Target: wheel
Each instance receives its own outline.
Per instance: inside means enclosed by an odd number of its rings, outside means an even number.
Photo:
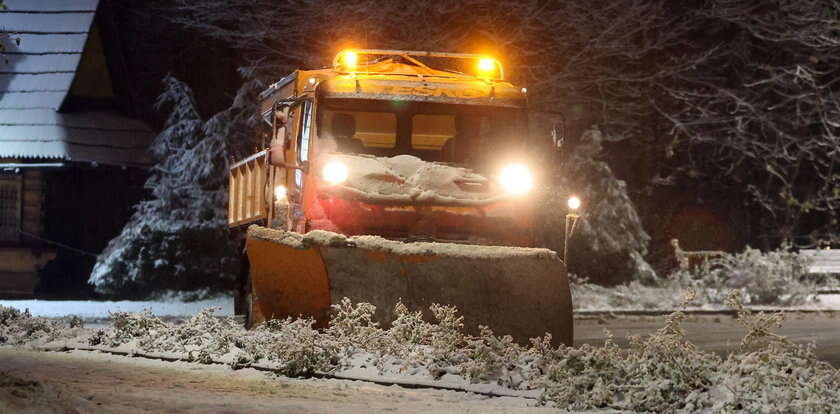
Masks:
[[[245,288],[245,292],[243,296],[244,318],[244,324],[246,329],[250,329],[254,326],[253,315],[253,294],[250,276],[248,274],[246,281]]]

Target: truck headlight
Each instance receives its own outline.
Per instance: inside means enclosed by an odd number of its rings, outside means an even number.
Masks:
[[[508,193],[516,195],[521,195],[527,193],[532,189],[534,182],[533,175],[527,167],[521,164],[509,164],[503,168],[499,177],[499,182],[503,190]]]
[[[348,170],[346,166],[342,163],[337,161],[329,161],[324,167],[322,173],[323,179],[331,184],[338,184],[344,182],[348,177]]]

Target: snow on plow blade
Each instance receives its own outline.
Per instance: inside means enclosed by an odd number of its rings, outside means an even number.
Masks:
[[[571,296],[565,266],[555,253],[548,249],[466,245],[446,243],[404,243],[373,236],[348,237],[324,231],[313,231],[306,235],[256,226],[248,228],[246,247],[250,270],[252,292],[249,324],[275,318],[306,316],[314,318],[318,327],[327,327],[331,306],[346,297],[355,302],[367,302],[376,306],[376,320],[385,327],[393,319],[395,304],[401,300],[410,310],[427,309],[433,303],[455,305],[463,316],[466,333],[478,334],[478,325],[487,325],[497,334],[510,334],[520,343],[549,332],[557,343],[572,344],[573,328]]]

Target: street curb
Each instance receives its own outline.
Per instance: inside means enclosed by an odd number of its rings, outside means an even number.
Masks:
[[[134,352],[110,349],[93,346],[77,346],[60,345],[56,346],[36,346],[31,349],[43,352],[58,352],[79,351],[97,353],[102,353],[132,358],[141,358],[151,360],[157,360],[169,362],[187,362],[202,365],[220,365],[227,366],[234,370],[249,368],[264,372],[271,372],[279,376],[302,379],[309,378],[344,380],[364,382],[385,386],[391,386],[395,385],[409,389],[429,389],[469,393],[494,398],[506,397],[511,398],[521,398],[531,400],[539,400],[536,396],[525,395],[524,392],[517,392],[513,390],[509,392],[498,392],[486,391],[457,385],[435,384],[428,381],[413,381],[395,378],[379,377],[381,378],[349,375],[340,373],[318,372],[312,372],[307,375],[296,377],[291,377],[282,373],[282,369],[258,363],[233,366],[223,361],[213,358],[211,363],[204,363],[192,360],[188,357],[179,357],[138,351]]]

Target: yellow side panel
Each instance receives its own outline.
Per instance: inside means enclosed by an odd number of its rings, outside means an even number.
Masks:
[[[267,175],[265,150],[231,167],[229,171],[228,210],[228,225],[233,227],[261,220],[267,218],[266,191]]]

